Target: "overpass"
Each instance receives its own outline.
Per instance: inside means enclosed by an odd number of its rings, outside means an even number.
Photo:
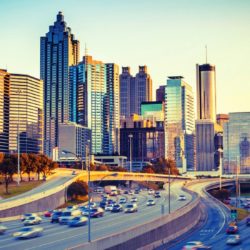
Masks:
[[[67,195],[67,188],[75,181],[79,180],[88,181],[88,171],[74,170],[76,175],[72,175],[72,169],[58,169],[57,176],[40,186],[28,192],[18,196],[9,199],[5,199],[0,201],[0,218],[3,218],[13,216],[17,216],[29,212],[38,212],[56,208],[65,203]],[[171,176],[160,174],[134,173],[122,172],[95,171],[90,171],[90,181],[113,180],[121,180],[144,181],[159,181],[164,183],[168,182],[168,178],[177,180],[187,180],[192,178],[172,175]]]

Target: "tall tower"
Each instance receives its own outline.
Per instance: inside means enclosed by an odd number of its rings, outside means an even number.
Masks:
[[[9,149],[9,93],[10,77],[9,73],[5,70],[0,69],[0,152],[7,153],[8,153]]]
[[[197,82],[197,119],[199,120],[204,119],[208,119],[214,121],[212,122],[216,122],[216,79],[215,66],[210,64],[206,64],[200,65],[196,64]]]
[[[134,88],[135,86],[135,91],[133,91],[135,100],[135,103],[134,107],[131,107],[131,113],[141,114],[141,103],[143,102],[147,102],[152,101],[152,80],[150,76],[147,71],[147,66],[139,66],[139,72],[136,74]]]
[[[175,160],[177,166],[181,171],[186,172],[187,167],[191,168],[194,164],[194,147],[191,142],[194,135],[194,99],[192,87],[184,81],[182,76],[172,76],[168,78],[166,87],[165,112],[165,119],[166,131],[165,136],[166,150],[167,157]]]
[[[49,26],[49,31],[45,36],[40,38],[40,76],[44,83],[44,124],[45,122],[44,131],[44,151],[46,155],[51,156],[53,148],[58,146],[58,132],[59,124],[69,121],[69,66],[76,64],[78,62],[79,52],[79,42],[73,38],[74,36],[64,20],[63,12],[59,12],[53,26]]]

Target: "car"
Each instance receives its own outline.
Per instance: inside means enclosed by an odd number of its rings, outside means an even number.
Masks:
[[[129,195],[134,195],[134,191],[130,190],[128,192]]]
[[[186,200],[186,196],[181,194],[180,196],[179,194],[178,200],[181,201],[185,201]]]
[[[229,234],[234,234],[238,233],[238,228],[235,224],[234,226],[230,226],[226,229],[226,233]]]
[[[103,194],[100,196],[104,199],[108,199],[109,197],[109,195],[107,194]]]
[[[149,195],[153,195],[154,194],[154,190],[153,189],[149,189],[148,192]]]
[[[73,210],[78,209],[78,206],[76,205],[70,205],[72,206],[68,206],[67,205],[66,210]]]
[[[110,192],[110,196],[117,196],[118,194],[117,190],[113,190]]]
[[[112,211],[114,205],[113,204],[109,204],[105,207],[105,211]]]
[[[18,239],[26,239],[40,236],[42,233],[44,229],[41,227],[24,227],[22,228],[18,231],[14,233],[13,232],[13,237],[17,238]]]
[[[197,247],[202,247],[204,246],[202,242],[200,241],[189,241],[191,242],[187,242],[185,246],[183,246],[182,250],[195,250],[199,248]]]
[[[156,191],[154,197],[156,198],[160,198],[161,196],[160,192],[158,191]]]
[[[122,204],[126,203],[126,198],[120,198],[119,203],[120,204]]]
[[[109,203],[105,200],[102,200],[99,205],[101,208],[105,209],[105,208],[108,204]]]
[[[129,213],[138,212],[138,208],[136,204],[135,203],[133,204],[128,204],[125,209],[125,211],[124,209],[125,213]]]
[[[74,169],[72,172],[72,175],[76,175],[76,171]]]
[[[151,199],[147,201],[147,206],[152,206],[156,204],[154,200]]]
[[[29,217],[33,216],[37,216],[37,214],[35,213],[27,213],[21,216],[21,221],[23,221]]]
[[[132,197],[130,201],[131,202],[137,202],[139,200],[135,197]]]
[[[250,218],[249,216],[246,220],[246,225],[249,226],[250,226]]]
[[[71,227],[76,227],[86,225],[86,224],[88,220],[88,218],[84,216],[78,216],[71,218],[68,222],[68,226]]]
[[[124,190],[124,194],[129,194],[129,191],[128,190]]]
[[[241,239],[239,235],[237,234],[235,235],[230,235],[227,239],[226,244],[229,245],[236,245],[241,243]]]
[[[102,208],[98,207],[96,208],[91,208],[90,213],[90,217],[92,218],[95,217],[93,218],[103,217],[104,213],[104,210]]]
[[[51,217],[54,211],[55,213],[55,210],[48,210],[50,211],[46,211],[44,214],[44,217]]]
[[[3,225],[0,225],[0,234],[4,234],[7,229],[7,227]]]
[[[108,199],[107,202],[109,205],[112,204],[116,203],[114,200],[110,199]]]
[[[97,207],[97,204],[94,202],[90,202],[90,207],[94,207],[93,208]],[[87,206],[88,206],[88,205],[87,204]]]
[[[42,218],[38,216],[31,216],[27,218],[23,221],[24,225],[24,226],[37,225],[41,223],[42,222]]]
[[[59,222],[59,217],[63,215],[61,214],[64,212],[60,211],[57,211],[53,213],[51,217],[51,223],[58,222]]]
[[[119,204],[115,204],[112,209],[111,212],[113,213],[118,212],[122,212],[123,211],[123,207]]]
[[[76,209],[78,210],[67,211],[67,210],[63,212],[59,218],[59,224],[68,224],[68,223],[73,217],[81,215],[82,213],[80,209]]]

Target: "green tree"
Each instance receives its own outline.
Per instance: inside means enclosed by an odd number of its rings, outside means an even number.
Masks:
[[[4,180],[5,186],[5,190],[6,194],[9,194],[8,187],[9,187],[9,183],[12,181],[13,177],[14,174],[17,173],[17,159],[16,155],[7,155],[5,154],[1,160],[0,163],[0,173],[2,176]]]
[[[71,199],[76,199],[80,196],[84,196],[88,194],[88,184],[87,186],[86,182],[80,181],[79,180],[77,181],[72,183],[68,188],[67,192],[67,196]]]

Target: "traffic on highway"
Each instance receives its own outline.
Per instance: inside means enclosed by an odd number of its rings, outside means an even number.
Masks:
[[[89,214],[91,218],[91,236],[92,240],[115,233],[160,217],[163,213],[167,213],[168,193],[164,190],[158,191],[143,189],[139,187],[132,189],[121,189],[118,193],[108,192],[99,187],[95,189],[94,197],[89,210],[87,204],[82,204],[78,206],[70,206],[62,209],[47,211],[42,214],[38,214],[32,213],[23,215],[20,220],[5,222],[0,224],[0,249],[63,249],[83,243],[87,241],[88,231],[87,232]],[[171,196],[171,210],[173,211],[187,204],[193,197],[189,194],[181,190],[181,184],[174,187]],[[181,199],[179,197],[186,197]]]

